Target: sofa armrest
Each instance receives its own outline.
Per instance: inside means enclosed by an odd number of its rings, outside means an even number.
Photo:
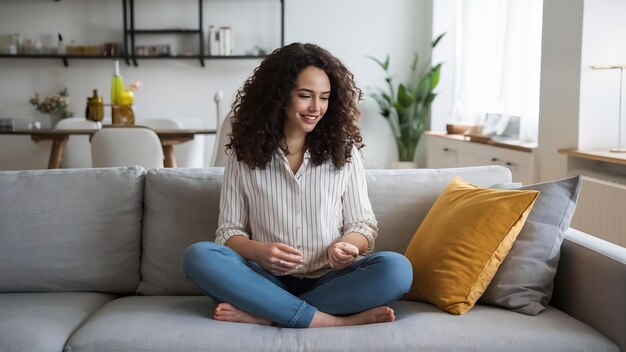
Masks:
[[[570,228],[566,233],[561,249],[561,254],[554,284],[554,293],[550,304],[594,328],[619,345],[622,351],[626,351],[626,248],[618,246],[587,234]]]

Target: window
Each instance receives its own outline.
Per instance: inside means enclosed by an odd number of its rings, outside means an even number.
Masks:
[[[438,34],[444,32],[448,33],[445,39],[433,53],[433,62],[443,62],[439,94],[433,105],[431,129],[443,131],[445,123],[452,121],[461,121],[476,124],[482,124],[487,113],[496,113],[520,116],[520,139],[525,142],[537,142],[537,132],[539,109],[542,16],[543,0],[439,0],[433,2],[433,33]]]

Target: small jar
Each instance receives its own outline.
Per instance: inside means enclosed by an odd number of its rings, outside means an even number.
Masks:
[[[87,98],[86,119],[98,122],[102,121],[104,117],[104,108],[103,97],[99,96],[97,90],[93,89],[93,96]]]

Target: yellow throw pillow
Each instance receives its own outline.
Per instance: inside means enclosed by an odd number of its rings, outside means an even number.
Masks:
[[[441,194],[410,241],[405,254],[412,264],[414,277],[411,288],[405,299],[429,302],[452,314],[462,314],[470,310],[484,292],[515,241],[539,193],[535,191],[524,191],[483,189],[466,183],[460,177],[456,177]]]

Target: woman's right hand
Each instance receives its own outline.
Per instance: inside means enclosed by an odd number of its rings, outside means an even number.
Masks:
[[[297,266],[304,264],[302,257],[302,253],[298,250],[283,243],[264,243],[259,246],[259,250],[256,251],[254,260],[269,272],[275,275],[283,275],[289,271],[297,270]]]

